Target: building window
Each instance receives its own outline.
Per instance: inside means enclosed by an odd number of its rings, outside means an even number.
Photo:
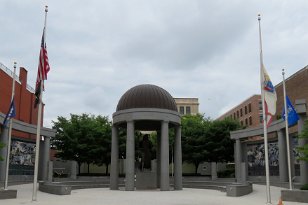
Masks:
[[[239,118],[239,111],[237,111],[237,118]]]
[[[245,116],[247,113],[247,106],[245,106]]]
[[[262,101],[259,101],[259,110],[262,110]]]
[[[234,113],[233,116],[234,119],[236,119],[236,113]]]
[[[241,126],[243,126],[243,121],[240,121]]]
[[[243,114],[243,111],[241,107],[240,111],[240,115],[242,118]]]
[[[245,121],[245,125],[248,125],[248,119],[246,117]]]
[[[184,106],[180,106],[180,110],[179,111],[181,115],[184,115]]]
[[[250,115],[249,120],[249,125],[252,125],[252,117]]]
[[[252,110],[251,107],[251,103],[249,103],[248,108],[249,114]]]
[[[188,106],[186,108],[186,114],[189,115],[191,114],[191,108],[192,107]]]

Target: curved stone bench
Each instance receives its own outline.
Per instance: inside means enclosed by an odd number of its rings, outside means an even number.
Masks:
[[[39,189],[40,191],[52,194],[61,195],[70,195],[71,193],[71,186],[67,185],[60,184],[56,183],[47,183],[43,182],[39,184]]]

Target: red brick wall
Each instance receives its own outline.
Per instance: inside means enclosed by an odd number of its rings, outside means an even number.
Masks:
[[[305,67],[292,75],[286,79],[286,91],[293,105],[295,106],[295,99],[306,99],[306,103],[308,103],[308,66]],[[259,118],[260,114],[259,109],[259,103],[260,95],[254,95],[238,105],[237,106],[221,116],[217,119],[223,119],[227,117],[231,116],[232,113],[236,112],[242,108],[244,110],[245,105],[251,101],[253,110],[251,114],[253,121],[253,125],[249,127],[254,127],[260,125]],[[274,116],[274,120],[281,117],[282,111],[284,105],[283,96],[283,87],[282,82],[275,86],[277,97],[277,103],[276,116]],[[293,126],[290,130],[290,133],[297,132],[297,126]],[[246,116],[237,118],[241,122]]]
[[[242,122],[243,126],[250,127],[255,127],[259,125],[260,124],[259,115],[259,102],[261,98],[261,96],[259,95],[254,95],[252,96],[233,108],[229,111],[218,118],[218,120],[221,120],[227,117],[231,117],[232,119],[237,119],[240,122]],[[251,104],[251,112],[249,112],[249,104]],[[250,116],[252,120],[252,124],[250,124],[249,119]],[[245,114],[245,106],[247,109],[247,114]],[[239,117],[237,117],[237,112],[239,112]],[[242,116],[240,113],[241,109],[242,111]],[[248,121],[247,125],[246,123],[246,118]],[[234,117],[234,112],[235,114],[235,118]]]
[[[35,97],[34,94],[27,90],[27,70],[22,67],[20,68],[19,79],[20,83],[16,81],[15,84],[15,101],[16,115],[15,119],[31,124],[37,124],[37,120],[38,108],[34,109],[34,101]],[[0,112],[6,114],[9,108],[11,98],[12,86],[12,77],[0,69]],[[30,134],[26,133],[20,132],[13,130],[13,137],[32,139],[35,139],[35,136],[31,136]],[[43,117],[41,123],[43,125]]]

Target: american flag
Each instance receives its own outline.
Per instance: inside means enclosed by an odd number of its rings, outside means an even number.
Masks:
[[[36,83],[35,96],[35,102],[34,106],[36,107],[40,102],[41,88],[41,84],[43,84],[43,91],[44,89],[44,80],[47,80],[47,73],[49,72],[50,68],[48,60],[47,50],[45,40],[45,28],[44,28],[42,37],[40,53],[39,60],[38,70]]]

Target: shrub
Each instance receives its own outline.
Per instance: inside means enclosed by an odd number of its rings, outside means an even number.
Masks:
[[[308,190],[308,184],[306,184],[304,185],[299,189],[304,190]]]

